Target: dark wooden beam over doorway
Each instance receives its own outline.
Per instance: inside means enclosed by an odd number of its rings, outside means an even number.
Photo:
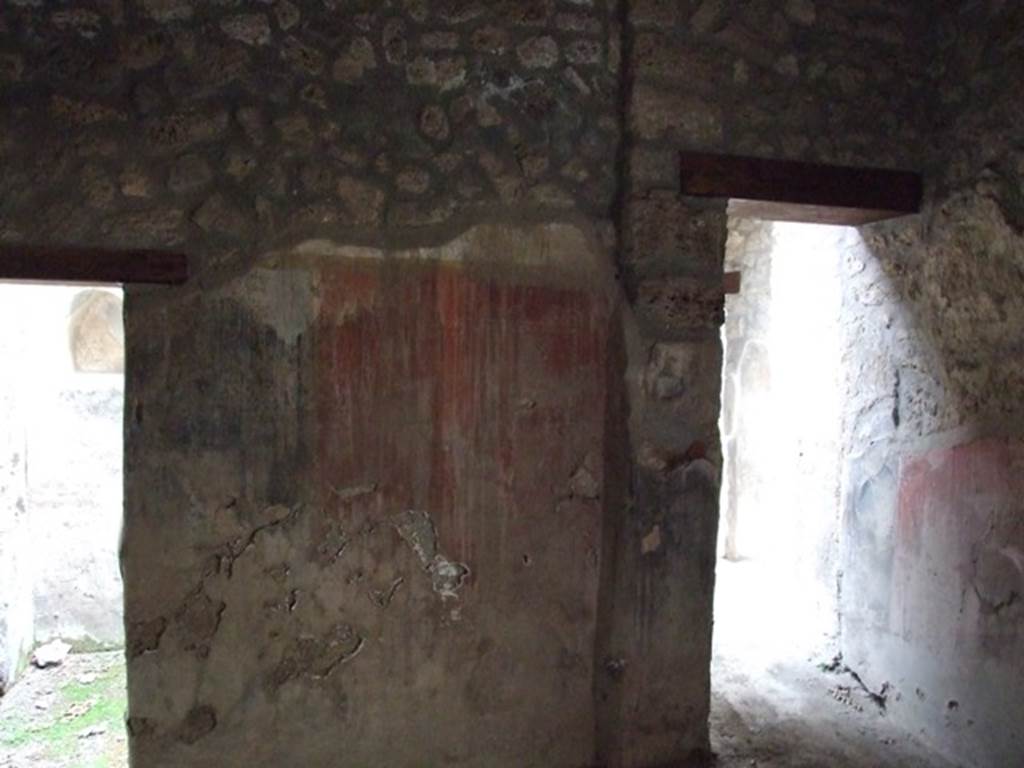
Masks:
[[[110,284],[182,284],[189,278],[188,258],[183,254],[146,250],[115,251],[74,247],[0,244],[0,280],[18,280],[44,282]]]
[[[729,199],[729,214],[751,218],[854,226],[920,212],[923,194],[923,178],[914,172],[829,165],[716,154],[685,152],[680,155],[682,195]]]

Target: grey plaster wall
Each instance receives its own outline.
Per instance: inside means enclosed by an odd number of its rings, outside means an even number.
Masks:
[[[617,302],[607,252],[586,228],[552,224],[478,227],[437,248],[383,250],[317,240],[267,256],[249,275],[218,290],[149,300],[135,311],[143,327],[129,330],[128,370],[143,357],[157,332],[162,350],[149,376],[128,377],[125,559],[132,763],[147,766],[422,765],[577,766],[592,763],[595,736],[594,649],[599,626],[604,520],[616,514],[603,492],[606,454],[613,447],[604,412],[622,388],[607,372],[619,340],[612,324]],[[236,357],[205,357],[207,339],[245,351]]]

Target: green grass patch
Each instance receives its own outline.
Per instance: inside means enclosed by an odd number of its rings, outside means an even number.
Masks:
[[[95,680],[85,683],[73,678],[63,683],[58,690],[57,698],[48,712],[40,713],[33,717],[31,713],[22,713],[4,718],[0,723],[0,745],[14,750],[33,744],[42,745],[46,757],[52,759],[66,758],[76,753],[80,744],[79,734],[92,727],[103,727],[105,733],[90,738],[116,737],[124,728],[124,717],[127,701],[123,663],[115,663],[111,668],[98,675]],[[109,768],[111,764],[107,756],[99,756],[86,768]],[[82,709],[81,713],[71,717],[72,709]]]

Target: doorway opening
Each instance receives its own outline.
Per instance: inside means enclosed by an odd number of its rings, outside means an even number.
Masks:
[[[863,414],[893,415],[864,400],[855,383],[877,367],[880,376],[891,374],[864,332],[876,322],[886,279],[856,228],[732,218],[724,268],[741,273],[741,291],[726,300],[721,428],[723,460],[712,674],[712,742],[723,766],[750,764],[751,758],[779,768],[816,765],[947,766],[886,718],[886,684],[862,680],[841,656],[844,548],[843,543],[844,473],[848,458],[884,435]]]
[[[119,547],[122,519],[122,481],[124,370],[124,342],[121,289],[0,282],[0,585],[0,766],[119,768],[127,765],[124,713],[126,706],[123,607]]]

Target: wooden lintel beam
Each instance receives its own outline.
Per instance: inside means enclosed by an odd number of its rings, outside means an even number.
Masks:
[[[12,280],[106,284],[182,284],[189,278],[188,258],[182,254],[148,250],[113,251],[74,247],[0,244],[0,280]]]
[[[680,158],[682,195],[730,199],[730,213],[753,218],[851,225],[857,225],[920,212],[923,194],[923,180],[919,174],[906,171],[829,165],[716,154],[682,152]]]

